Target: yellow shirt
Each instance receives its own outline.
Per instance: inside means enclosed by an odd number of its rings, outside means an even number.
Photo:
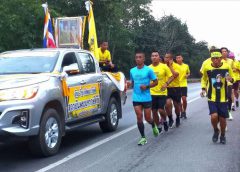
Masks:
[[[184,63],[180,64],[182,65],[179,65],[181,70],[180,77],[180,87],[187,87],[187,79],[186,75],[190,74],[190,70],[188,65]]]
[[[172,75],[171,71],[170,70],[167,66],[168,65],[160,63],[156,66],[151,65],[149,66],[152,70],[153,69],[154,72],[157,77],[158,81],[158,85],[150,89],[151,95],[167,95],[167,89],[163,91],[161,91],[162,86],[165,84]]]
[[[206,59],[205,61],[203,61],[200,71],[200,73],[204,73],[203,72],[204,67],[208,64],[211,64],[212,63],[211,58]]]
[[[227,73],[232,77],[233,77],[233,73],[232,69],[228,64],[223,62],[222,64],[223,65],[218,68],[213,67],[212,64],[206,64],[203,70],[203,73],[201,81],[201,87],[206,89],[209,92],[207,93],[208,99],[209,101],[218,102],[227,102],[228,98],[227,97],[227,82],[225,78],[225,77],[227,74]]]
[[[222,60],[222,61],[227,63],[232,69],[233,67],[233,60],[228,58],[225,59],[227,60],[223,59]]]
[[[98,49],[99,55],[99,61],[101,62],[105,62],[107,59],[107,61],[111,61],[111,54],[109,50],[105,50],[104,53],[101,51],[101,48]]]
[[[233,60],[228,58],[225,59],[227,60],[223,59],[222,58],[222,62],[223,62],[229,65],[232,70],[233,68]],[[228,86],[234,85],[230,82],[226,83],[228,84]],[[233,74],[234,82],[236,80],[234,75]]]
[[[233,71],[234,79],[235,81],[239,81],[240,79],[240,73],[237,71]],[[236,60],[234,60],[233,63],[233,68],[240,70],[240,62]]]
[[[172,66],[174,71],[178,73],[180,75],[172,81],[169,85],[168,88],[176,87],[180,87],[180,81],[181,71],[180,67],[177,63],[173,62]]]

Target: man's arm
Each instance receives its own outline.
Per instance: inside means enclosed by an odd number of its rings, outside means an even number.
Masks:
[[[152,82],[148,85],[142,85],[140,86],[141,90],[145,90],[156,86],[157,84],[158,86],[158,81],[156,76],[152,69],[148,68],[150,69],[148,75],[149,78]]]
[[[130,81],[127,81],[127,89],[128,89],[134,85],[134,83],[131,71],[130,72]]]
[[[186,77],[187,79],[190,75],[190,72],[189,65],[187,65],[187,72]]]
[[[233,71],[231,67],[229,67],[229,75],[226,76],[226,80],[232,83],[233,83],[235,79],[233,73]]]
[[[169,62],[168,66],[170,70],[173,75],[174,79],[178,77],[179,75],[179,73],[173,69],[173,62],[171,62],[173,61]]]
[[[162,86],[161,91],[164,91],[168,86],[175,78],[172,76],[170,77],[169,77],[167,82]]]
[[[202,98],[203,97],[206,95],[206,91],[208,80],[208,78],[206,70],[203,68],[202,71],[201,86],[202,90],[200,94]]]
[[[156,79],[154,80],[148,85],[142,85],[140,86],[141,90],[144,90],[149,89],[156,86],[157,84],[158,86],[158,80]]]

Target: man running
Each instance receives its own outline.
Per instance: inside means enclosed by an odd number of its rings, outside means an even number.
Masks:
[[[176,127],[179,127],[180,125],[180,113],[181,97],[181,93],[179,75],[181,74],[181,70],[179,65],[173,61],[173,54],[170,52],[165,54],[164,60],[167,65],[169,68],[174,78],[174,79],[169,85],[167,90],[168,92],[168,96],[166,106],[166,111],[168,115],[169,119],[169,127],[172,128],[174,123],[174,121],[172,115],[172,100],[175,109],[176,119]]]
[[[233,84],[234,83],[228,82],[227,85],[228,91],[227,96],[228,94],[228,102],[229,116],[229,120],[232,120],[233,118],[231,112],[231,110],[235,111],[234,98],[232,90]],[[227,63],[232,70],[234,66],[233,65],[233,60],[229,58],[228,59],[229,51],[226,47],[223,47],[219,50],[221,50],[222,56],[222,62]]]
[[[180,107],[181,109],[181,118],[187,119],[186,111],[187,107],[187,79],[190,75],[190,70],[188,65],[184,63],[183,62],[183,56],[180,54],[176,56],[176,61],[180,66],[181,70],[180,81],[180,85],[181,93],[182,103]]]
[[[141,135],[141,138],[137,145],[143,145],[147,143],[147,142],[144,131],[143,114],[143,110],[144,112],[145,119],[152,127],[154,136],[158,136],[159,132],[157,127],[154,122],[151,116],[151,112],[152,100],[150,92],[150,88],[155,87],[158,83],[157,79],[152,69],[145,65],[144,63],[145,59],[145,53],[141,51],[137,51],[135,55],[136,67],[132,68],[130,71],[130,81],[127,86],[133,85],[133,104],[134,108],[137,118],[137,123],[139,131]]]
[[[160,63],[160,56],[158,52],[159,51],[153,51],[151,55],[151,59],[152,63],[149,67],[152,69],[157,77],[158,81],[158,85],[150,89],[151,94],[152,98],[152,112],[155,124],[157,124],[159,132],[160,134],[162,131],[162,129],[159,118],[158,113],[159,112],[161,117],[163,121],[164,130],[167,131],[168,131],[168,126],[166,117],[167,117],[165,110],[165,106],[167,97],[167,86],[171,83],[174,78],[170,70],[167,66],[166,64]]]
[[[229,53],[229,58],[233,60],[233,70],[234,80],[235,82],[233,84],[233,97],[232,99],[234,100],[234,104],[236,104],[236,107],[239,107],[239,100],[238,102],[239,95],[238,91],[239,91],[240,73],[240,65],[239,61],[236,60],[235,57],[234,53],[232,52]]]
[[[226,63],[222,62],[221,58],[222,56],[221,51],[218,49],[210,51],[210,55],[212,62],[211,64],[208,64],[204,67],[201,81],[201,85],[202,89],[201,96],[204,96],[206,93],[206,88],[208,91],[207,95],[208,97],[208,101],[209,109],[211,117],[211,121],[214,132],[212,139],[212,140],[215,144],[218,140],[220,131],[221,131],[220,142],[220,143],[225,144],[226,142],[225,132],[226,126],[226,120],[229,116],[228,110],[228,106],[227,101],[228,103],[227,92],[227,82],[233,82],[233,77],[232,79],[233,73],[231,67]],[[219,132],[218,125],[219,121],[220,123],[220,130]]]

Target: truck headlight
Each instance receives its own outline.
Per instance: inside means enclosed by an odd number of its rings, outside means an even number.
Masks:
[[[27,87],[22,87],[10,89],[0,90],[0,101],[17,100],[23,100],[30,99],[35,97],[38,91],[38,86],[25,86]]]

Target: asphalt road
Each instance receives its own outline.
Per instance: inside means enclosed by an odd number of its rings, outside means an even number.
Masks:
[[[0,144],[0,171],[12,171],[22,172],[35,171],[72,172],[78,171],[95,172],[116,172],[135,171],[194,172],[240,172],[240,118],[239,109],[233,113],[234,120],[228,122],[227,141],[227,145],[213,144],[211,140],[212,132],[208,113],[207,100],[204,98],[199,98],[200,84],[189,84],[189,95],[188,99],[189,103],[187,114],[189,119],[183,120],[180,127],[172,129],[168,132],[162,134],[156,138],[152,134],[151,127],[146,124],[146,135],[149,142],[143,146],[136,146],[140,135],[136,127],[136,120],[131,101],[131,91],[126,104],[123,108],[123,119],[120,121],[118,131],[111,133],[102,133],[97,124],[68,133],[64,138],[59,152],[56,156],[40,159],[31,155],[25,141],[13,142],[6,144]]]

